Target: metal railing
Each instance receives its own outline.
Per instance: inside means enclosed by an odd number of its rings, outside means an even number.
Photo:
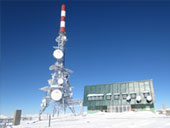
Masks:
[[[0,128],[12,128],[12,126],[13,118],[8,118],[4,119],[0,119]]]

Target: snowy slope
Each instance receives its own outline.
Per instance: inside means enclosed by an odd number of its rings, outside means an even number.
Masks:
[[[51,128],[170,128],[170,117],[162,115],[158,115],[151,112],[134,112],[114,113],[103,113],[99,112],[101,113],[90,114],[83,116],[73,116],[61,115],[60,117],[56,117],[52,118],[51,123]],[[44,114],[42,121],[38,121],[38,117],[32,119],[34,120],[30,121],[22,121],[20,126],[16,126],[13,128],[48,128],[48,122],[47,115],[45,116]]]

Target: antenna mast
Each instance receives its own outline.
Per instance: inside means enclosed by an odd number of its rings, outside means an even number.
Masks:
[[[39,120],[41,119],[41,115],[50,104],[53,104],[53,117],[56,112],[57,112],[58,116],[61,110],[65,113],[66,113],[66,107],[67,107],[75,114],[74,108],[73,105],[76,104],[81,103],[82,106],[82,100],[72,100],[73,94],[72,89],[73,87],[69,84],[68,77],[69,79],[69,74],[73,72],[72,71],[64,67],[65,61],[65,44],[67,40],[65,27],[66,11],[66,7],[67,6],[63,5],[61,7],[61,17],[59,34],[60,35],[56,38],[56,42],[58,42],[58,46],[54,46],[55,51],[54,49],[53,55],[56,60],[56,63],[50,66],[49,69],[53,71],[52,76],[52,78],[48,80],[49,86],[47,86],[39,89],[45,91],[46,91],[46,95],[43,99],[42,101],[41,108],[39,115]]]

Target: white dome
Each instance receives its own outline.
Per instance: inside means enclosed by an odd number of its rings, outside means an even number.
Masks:
[[[41,103],[41,107],[44,107],[43,103],[42,105]]]
[[[136,100],[139,102],[142,100],[141,96],[137,96]]]
[[[51,98],[56,101],[59,101],[62,97],[62,92],[58,89],[54,89],[56,90],[53,90],[51,94]]]
[[[49,79],[48,82],[50,86],[52,83],[52,79]]]
[[[69,91],[72,91],[72,89],[73,88],[69,87]]]
[[[132,97],[128,96],[126,98],[127,101],[131,100],[131,98]]]
[[[44,99],[43,98],[42,103],[46,103],[46,99]]]
[[[67,38],[66,35],[65,37],[64,35],[63,38],[66,42]]]
[[[64,55],[62,51],[58,49],[53,52],[53,56],[57,59],[61,59],[63,56]]]
[[[151,96],[147,96],[147,101],[152,101],[152,97]]]

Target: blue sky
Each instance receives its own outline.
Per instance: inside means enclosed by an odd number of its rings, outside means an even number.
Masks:
[[[62,3],[66,4],[67,11],[66,14],[66,29],[68,40],[66,47],[66,68],[72,69],[74,72],[70,77],[70,82],[74,87],[74,98],[76,99],[83,98],[83,90],[85,85],[130,81],[138,80],[153,79],[157,103],[155,104],[156,109],[161,108],[163,103],[170,108],[169,92],[170,88],[170,14],[170,2],[162,1],[153,2],[139,1],[141,2],[127,1],[105,1],[95,2],[85,1],[81,2],[73,1],[67,1],[63,2],[59,1],[27,1],[23,2],[19,1],[13,1],[1,2],[1,12],[2,16],[1,23],[1,64],[0,97],[0,113],[7,114],[12,114],[15,109],[22,109],[24,113],[38,113],[40,108],[41,100],[44,95],[44,92],[38,89],[48,85],[47,80],[51,78],[49,68],[55,61],[52,55],[53,51],[53,46],[56,45],[55,39],[58,35],[60,18],[60,7]]]

